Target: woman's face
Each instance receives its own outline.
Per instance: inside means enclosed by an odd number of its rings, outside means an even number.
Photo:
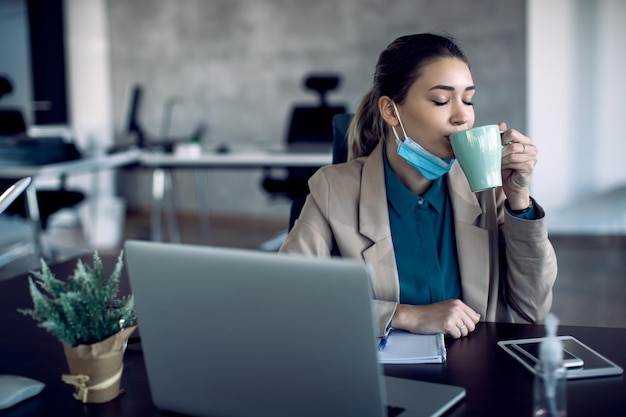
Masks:
[[[432,153],[443,158],[455,158],[450,144],[449,137],[453,133],[471,128],[475,120],[475,116],[472,101],[475,89],[470,70],[465,62],[456,58],[442,58],[423,67],[422,74],[410,88],[404,102],[397,106],[401,120],[408,136]],[[396,129],[401,139],[404,139],[399,125]]]

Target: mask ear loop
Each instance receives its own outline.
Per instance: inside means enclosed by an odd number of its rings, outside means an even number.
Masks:
[[[402,122],[397,108],[395,102],[391,101],[394,108],[396,116],[397,116],[403,133],[405,137],[405,141],[408,136],[409,135],[407,135]],[[392,130],[396,138],[396,142],[397,142],[399,146],[402,142],[403,141],[400,141],[399,137],[395,129],[395,126],[392,126]]]

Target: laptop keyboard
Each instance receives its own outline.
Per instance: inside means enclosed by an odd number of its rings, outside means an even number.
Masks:
[[[401,407],[389,406],[388,404],[387,409],[387,417],[395,417],[400,415],[405,409]]]

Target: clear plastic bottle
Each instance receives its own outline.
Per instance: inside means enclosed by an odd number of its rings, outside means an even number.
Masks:
[[[540,362],[535,368],[534,393],[533,417],[563,417],[567,416],[567,400],[566,396],[567,380],[566,370],[563,364],[562,342],[556,338],[556,332],[558,324],[558,319],[551,313],[546,316],[545,322],[547,332],[546,339],[541,343],[540,350]]]
[[[566,399],[566,369],[562,366],[555,369],[546,369],[539,363],[535,370],[536,372],[534,384],[534,401],[533,416],[538,417],[563,417],[567,416]]]

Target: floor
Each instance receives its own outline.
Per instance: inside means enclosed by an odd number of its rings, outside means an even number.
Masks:
[[[212,216],[208,225],[208,238],[201,231],[200,222],[196,215],[178,215],[177,220],[181,242],[187,244],[210,245],[236,248],[259,249],[284,233],[288,225],[288,220],[247,217],[217,216]],[[88,252],[92,250],[79,224],[75,221],[66,220],[54,222],[43,234],[42,244],[53,259],[62,260],[83,252]],[[151,225],[149,212],[132,212],[127,214],[125,221],[124,234],[122,241],[129,239],[147,240],[151,238]],[[0,280],[40,267],[38,261],[29,256],[25,256],[0,268]],[[101,254],[118,254],[121,247],[105,248],[100,247],[97,251]],[[164,224],[163,233],[164,240],[169,240],[167,229]]]
[[[559,274],[554,290],[553,312],[560,318],[562,324],[617,327],[626,327],[626,255],[626,235],[609,235],[605,236],[560,234],[551,237],[559,263]],[[193,215],[178,215],[181,242],[191,244],[207,244],[227,247],[256,249],[280,235],[287,227],[287,219],[282,220],[259,218],[211,216],[209,239],[203,238],[198,218]],[[79,225],[59,225],[46,230],[44,241],[48,248],[54,248],[54,254],[59,260],[89,249]],[[150,239],[150,216],[146,213],[129,213],[126,219],[124,239]],[[28,257],[0,268],[0,280],[39,267]],[[99,249],[99,253],[119,253],[119,248]]]

